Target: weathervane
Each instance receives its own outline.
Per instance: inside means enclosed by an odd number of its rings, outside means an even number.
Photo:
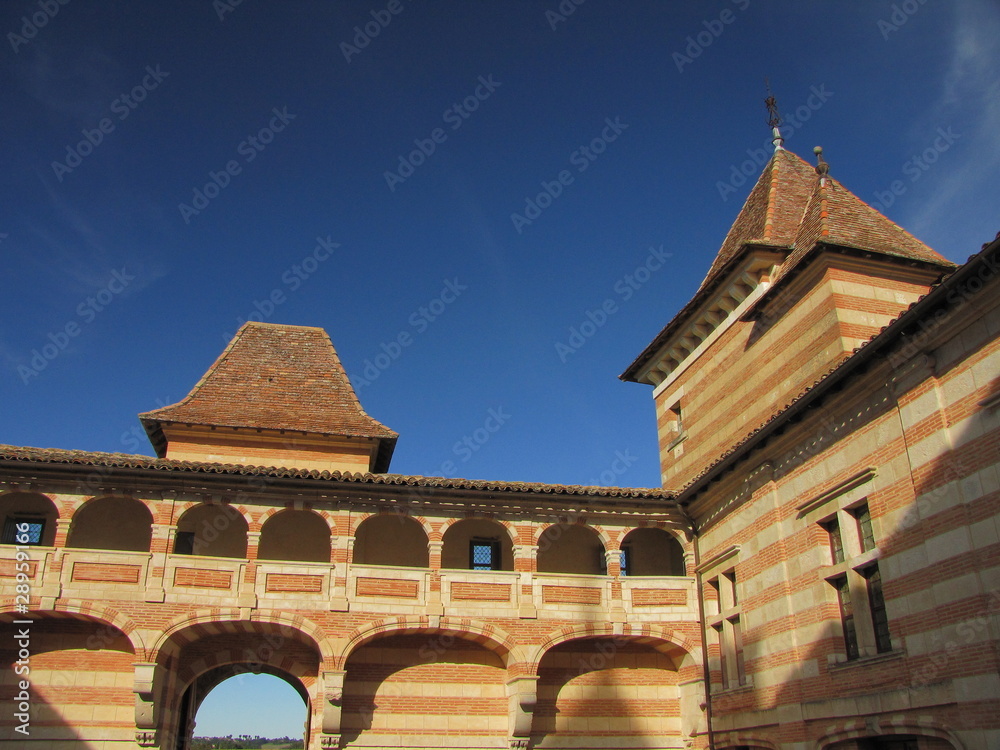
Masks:
[[[768,95],[765,101],[768,111],[769,116],[768,123],[772,130],[773,137],[772,142],[776,151],[783,149],[783,138],[780,131],[780,126],[783,121],[778,110],[777,102],[770,88],[769,79],[765,77],[765,83]]]

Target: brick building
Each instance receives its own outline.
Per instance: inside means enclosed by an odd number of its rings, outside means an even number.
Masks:
[[[653,386],[664,488],[602,488],[405,476],[388,473],[397,434],[364,413],[326,333],[316,328],[247,323],[184,401],[140,415],[158,457],[0,446],[0,606],[6,636],[0,646],[0,739],[38,748],[185,748],[200,702],[219,682],[246,670],[281,676],[303,696],[308,748],[695,748],[791,750],[984,750],[1000,746],[1000,563],[997,407],[1000,403],[998,240],[957,268],[852,195],[821,166],[814,168],[779,146],[741,211],[699,290],[621,377]]]

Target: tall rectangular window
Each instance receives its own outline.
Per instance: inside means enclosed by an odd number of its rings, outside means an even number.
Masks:
[[[712,626],[716,633],[717,639],[719,646],[719,652],[721,675],[721,685],[723,689],[728,688],[730,684],[728,672],[729,672],[727,653],[727,646],[723,634],[723,626],[720,622],[719,624]]]
[[[890,636],[880,573],[876,563],[860,571],[866,580],[871,615],[876,644],[876,650],[880,653],[888,652],[892,650],[891,640]]]
[[[744,657],[743,642],[739,616],[730,619],[730,622],[733,634],[734,650],[734,657],[737,675],[737,683],[740,685],[746,685],[746,677]]]
[[[470,568],[473,570],[499,570],[501,567],[499,541],[494,539],[472,539],[470,542]]]
[[[707,601],[716,600],[718,609],[713,613],[709,613],[707,624],[711,626],[716,634],[719,652],[721,680],[720,685],[722,689],[734,688],[748,684],[749,679],[745,669],[744,650],[736,572],[734,568],[726,571],[720,571],[719,575],[708,580],[704,595]]]
[[[849,583],[846,576],[842,576],[831,581],[838,594],[845,645],[848,659],[857,659],[859,655],[857,636],[854,618],[854,612]]]
[[[834,518],[820,524],[828,534],[828,541],[832,556],[833,564],[838,564],[844,562],[844,549],[838,520]]]
[[[627,546],[623,546],[620,550],[620,576],[628,576],[630,572],[631,549]]]
[[[735,571],[734,570],[723,573],[722,578],[725,582],[729,596],[729,601],[731,602],[731,606],[735,606],[739,604],[739,600],[737,592]]]
[[[867,504],[854,508],[851,513],[857,521],[862,553],[866,552],[875,548],[875,544],[870,512]]]

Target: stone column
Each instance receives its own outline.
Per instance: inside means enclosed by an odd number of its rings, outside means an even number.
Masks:
[[[528,748],[534,710],[537,702],[537,675],[524,675],[509,679],[506,684],[509,704],[509,723],[508,742],[510,750],[520,750]]]
[[[346,671],[340,670],[327,670],[320,673],[319,694],[323,702],[320,742],[320,747],[324,750],[334,750],[339,747],[341,732],[341,726],[344,682],[346,677]]]

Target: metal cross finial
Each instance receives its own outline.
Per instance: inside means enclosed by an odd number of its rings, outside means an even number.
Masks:
[[[783,138],[780,131],[780,126],[783,121],[778,110],[777,102],[770,88],[769,79],[765,78],[765,83],[768,95],[765,101],[768,111],[769,116],[768,123],[772,130],[773,137],[772,142],[776,151],[783,148]]]

